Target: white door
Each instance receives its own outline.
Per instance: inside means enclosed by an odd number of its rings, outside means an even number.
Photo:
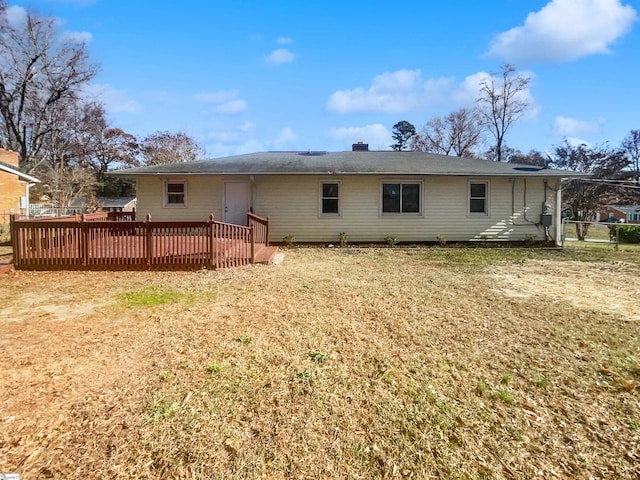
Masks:
[[[224,203],[223,207],[224,213],[224,222],[239,225],[246,225],[247,221],[246,214],[250,207],[250,186],[249,182],[224,182]]]

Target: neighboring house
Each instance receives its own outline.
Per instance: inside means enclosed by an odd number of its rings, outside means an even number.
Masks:
[[[140,219],[150,213],[152,220],[205,220],[211,213],[219,221],[241,224],[246,223],[246,211],[251,208],[255,214],[270,218],[270,241],[279,242],[289,234],[298,242],[338,243],[342,231],[350,242],[381,242],[390,235],[401,242],[434,242],[439,234],[449,241],[471,241],[492,240],[510,241],[558,239],[561,226],[560,195],[562,178],[584,175],[529,166],[415,152],[369,151],[366,144],[359,143],[349,152],[263,152],[202,161],[135,168],[110,172],[135,179],[137,187],[137,209]]]
[[[40,181],[38,179],[21,171],[19,167],[19,162],[18,153],[0,147],[0,213],[5,214],[15,213],[26,214],[29,212],[29,188]]]
[[[90,201],[78,198],[71,201],[70,203],[70,207],[79,209],[83,211],[91,209],[98,209],[103,212],[132,212],[136,207],[136,197],[97,197]]]
[[[640,224],[640,205],[608,205],[602,208],[598,213],[599,220],[604,222],[609,221],[614,221],[635,224]]]

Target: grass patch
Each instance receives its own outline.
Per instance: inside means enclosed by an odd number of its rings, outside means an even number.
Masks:
[[[328,353],[320,350],[309,353],[309,356],[313,361],[319,364],[323,364],[327,361],[329,357]]]
[[[495,398],[499,400],[508,405],[513,405],[515,401],[512,393],[509,391],[505,389],[498,389],[495,393]]]
[[[146,410],[147,418],[150,422],[166,419],[174,416],[180,409],[180,404],[163,397],[153,398]]]
[[[128,308],[139,307],[146,307],[164,305],[164,304],[173,303],[183,300],[186,296],[184,293],[174,291],[158,287],[148,287],[141,290],[120,294],[120,299]]]
[[[220,372],[222,369],[222,365],[218,363],[213,363],[207,367],[207,372],[212,374]]]

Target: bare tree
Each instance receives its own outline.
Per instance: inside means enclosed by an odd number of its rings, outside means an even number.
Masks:
[[[532,149],[526,154],[522,153],[518,151],[510,155],[509,162],[525,165],[529,165],[543,168],[548,164],[548,160],[542,152]]]
[[[57,115],[53,111],[59,103],[77,99],[79,89],[96,75],[96,67],[89,63],[85,45],[57,35],[55,18],[39,17],[27,9],[25,21],[15,25],[7,21],[5,13],[0,9],[1,24],[0,37],[0,142],[7,147],[19,152],[22,166],[31,169],[42,151],[46,136],[55,128],[54,119]]]
[[[622,140],[622,148],[629,158],[634,172],[634,178],[636,183],[640,184],[640,130],[631,130],[629,134]]]
[[[503,161],[504,145],[504,139],[509,128],[523,116],[530,104],[525,94],[530,84],[530,77],[523,74],[516,74],[515,67],[509,64],[502,64],[500,74],[501,78],[497,80],[492,76],[481,83],[479,97],[477,101],[481,122],[489,131],[495,140],[496,161]]]
[[[47,187],[47,192],[60,208],[69,206],[72,200],[81,198],[88,201],[94,198],[98,183],[95,174],[87,168],[76,166],[66,166],[55,168],[49,165],[45,165],[39,172],[39,177]]]
[[[104,182],[106,172],[115,167],[129,167],[138,166],[139,145],[135,136],[118,128],[111,127],[107,121],[103,105],[95,102],[90,102],[83,105],[79,115],[80,123],[74,130],[74,139],[72,147],[78,162],[82,166],[88,167],[96,173],[98,182]]]
[[[444,117],[437,116],[428,121],[422,131],[413,137],[411,145],[412,150],[449,155],[453,154],[463,157],[475,157],[477,148],[482,140],[482,131],[476,111],[463,108]]]
[[[186,162],[197,160],[201,158],[205,155],[205,151],[193,138],[182,132],[173,133],[165,131],[163,132],[157,132],[144,138],[141,143],[141,149],[145,165],[157,165]]]
[[[630,175],[628,168],[629,161],[621,150],[612,150],[606,146],[589,148],[585,145],[574,146],[565,141],[562,145],[556,147],[554,165],[555,167],[578,172],[588,173],[592,176],[587,179],[573,179],[563,187],[563,202],[570,210],[572,218],[580,223],[576,223],[576,233],[579,240],[584,240],[588,232],[590,222],[596,220],[596,212],[599,207],[625,194],[624,188],[616,180],[627,180]]]

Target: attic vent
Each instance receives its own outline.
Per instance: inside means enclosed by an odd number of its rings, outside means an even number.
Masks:
[[[368,144],[367,144],[360,141],[360,142],[353,144],[352,145],[352,151],[369,151]]]
[[[327,154],[327,152],[325,151],[309,151],[311,150],[305,152],[301,152],[297,153],[300,155],[309,156],[321,156]]]

